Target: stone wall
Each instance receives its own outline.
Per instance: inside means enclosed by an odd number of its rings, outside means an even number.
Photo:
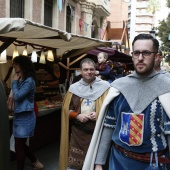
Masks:
[[[0,16],[1,18],[6,17],[6,0],[0,0]]]
[[[32,21],[39,23],[42,23],[41,19],[42,9],[42,5],[43,1],[41,0],[33,0],[32,7]]]

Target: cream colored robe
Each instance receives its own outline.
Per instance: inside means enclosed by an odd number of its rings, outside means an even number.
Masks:
[[[69,107],[71,99],[73,94],[72,93],[68,91],[65,96],[64,100],[63,100],[61,120],[61,135],[60,146],[59,163],[59,170],[66,170],[67,168],[68,162],[68,158],[69,140]],[[96,100],[96,108],[97,118],[100,111],[101,106],[108,92],[108,89],[103,95]]]

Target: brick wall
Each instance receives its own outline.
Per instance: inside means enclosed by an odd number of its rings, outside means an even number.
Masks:
[[[128,3],[122,2],[122,0],[117,0],[115,1],[110,1],[110,17],[109,15],[108,19],[111,23],[112,24],[111,27],[121,28],[123,25],[123,20],[128,20]]]

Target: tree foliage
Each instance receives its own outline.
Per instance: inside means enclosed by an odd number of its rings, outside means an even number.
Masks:
[[[170,33],[170,13],[166,19],[159,22],[159,25],[157,29],[158,29],[158,36],[160,39],[162,43],[161,45],[161,49],[165,52],[166,52],[166,56],[165,61],[169,63],[170,65],[170,41],[168,37],[169,37]],[[170,0],[167,0],[167,7],[169,7],[170,9]]]
[[[165,52],[166,58],[165,56],[165,61],[169,63],[170,65],[170,54],[169,56],[170,52],[170,40],[168,39],[170,32],[170,14],[169,14],[166,20],[162,20],[159,24],[160,24],[158,28],[158,37],[159,35],[161,42],[162,40],[162,45],[161,49]]]
[[[170,40],[168,40],[168,36],[170,33],[170,14],[169,14],[166,20],[164,20],[160,21],[158,28],[158,37],[159,35],[161,42],[162,40],[162,45],[166,47],[170,47]]]
[[[167,0],[167,7],[169,7],[170,9],[170,0]]]
[[[162,49],[165,53],[166,51],[166,56],[165,61],[169,63],[170,64],[170,41],[169,39],[170,35],[169,37],[170,33],[170,14],[169,14],[166,20],[164,20],[160,21],[158,29],[158,36],[159,36],[162,43]],[[170,0],[167,0],[167,7],[169,7],[170,9]]]
[[[160,3],[159,2],[161,1],[157,0],[149,0],[148,2],[147,11],[152,13],[154,15],[156,11],[158,11],[160,8]]]

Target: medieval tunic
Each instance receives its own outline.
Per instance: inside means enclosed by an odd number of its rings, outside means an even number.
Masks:
[[[95,125],[96,122],[90,120],[85,123],[81,123],[81,122],[75,120],[71,120],[72,124],[71,130],[71,134],[69,150],[69,161],[68,166],[71,168],[81,169],[83,164],[88,147],[90,143],[93,132]],[[95,101],[92,101],[88,99],[83,99],[75,95],[73,95],[72,98],[70,105],[70,110],[75,110],[81,114],[88,114],[91,112],[95,112]]]
[[[170,77],[170,73],[166,71],[161,69],[159,72],[160,73],[166,75],[169,79]]]
[[[98,148],[100,150],[99,142],[101,137],[102,132],[106,127],[110,129],[114,129],[113,135],[111,132],[110,139],[118,145],[128,150],[139,153],[150,152],[157,152],[167,147],[167,142],[165,134],[170,134],[170,125],[169,121],[170,115],[170,108],[169,104],[170,98],[170,80],[164,75],[154,71],[153,73],[146,77],[143,77],[136,74],[136,72],[126,77],[117,80],[112,83],[108,94],[103,103],[95,129],[86,157],[83,168],[83,170],[94,170],[94,164],[99,164],[103,161],[103,153],[100,157],[100,161],[97,157],[96,163],[95,162],[97,152]],[[137,170],[141,166],[141,170],[145,169],[149,164],[146,165],[144,162],[140,162],[135,160],[134,159],[130,165],[131,159],[127,157],[122,153],[113,147],[112,147],[110,160],[112,165],[109,167],[113,170],[114,169],[128,170],[132,167]],[[134,125],[133,120],[138,120],[137,125],[139,126],[138,131],[135,131],[132,125]],[[105,152],[103,148],[102,147],[102,152]],[[134,167],[138,164],[138,168]],[[129,132],[133,132],[132,134]]]
[[[167,141],[164,134],[164,125],[170,120],[167,116],[158,98],[152,101],[152,103],[147,106],[142,112],[137,114],[132,111],[123,95],[121,94],[117,97],[110,103],[105,121],[104,126],[109,128],[113,128],[114,130],[112,137],[113,142],[127,150],[129,150],[129,145],[131,151],[137,153],[158,152],[164,150],[167,146]],[[136,161],[136,160],[127,157],[119,151],[112,146],[111,151],[110,162],[113,162],[109,166],[110,170],[118,169],[125,170],[129,170],[129,168],[133,166],[133,169],[144,170],[149,166],[149,162]],[[161,164],[160,167],[165,170],[165,165]],[[165,126],[167,129],[170,128],[170,124]],[[124,160],[123,162],[122,164],[122,160]]]
[[[72,128],[72,132],[71,136],[70,147],[69,146],[69,110],[75,110],[79,104],[81,100],[83,100],[80,107],[78,111],[81,114],[86,114],[87,105],[89,105],[89,102],[92,107],[88,108],[89,109],[96,112],[98,118],[98,116],[100,108],[110,86],[110,84],[106,81],[104,81],[96,77],[94,81],[90,84],[88,84],[81,79],[81,80],[71,85],[64,99],[62,109],[62,119],[61,136],[59,168],[61,170],[66,170],[68,166],[73,167],[77,169],[81,169],[82,163],[84,162],[84,158],[86,154],[96,122],[92,121],[88,121],[87,123],[81,123],[75,120],[71,121],[73,123]],[[74,160],[73,162],[74,158],[76,158],[75,161]],[[69,159],[68,157],[69,154]]]

